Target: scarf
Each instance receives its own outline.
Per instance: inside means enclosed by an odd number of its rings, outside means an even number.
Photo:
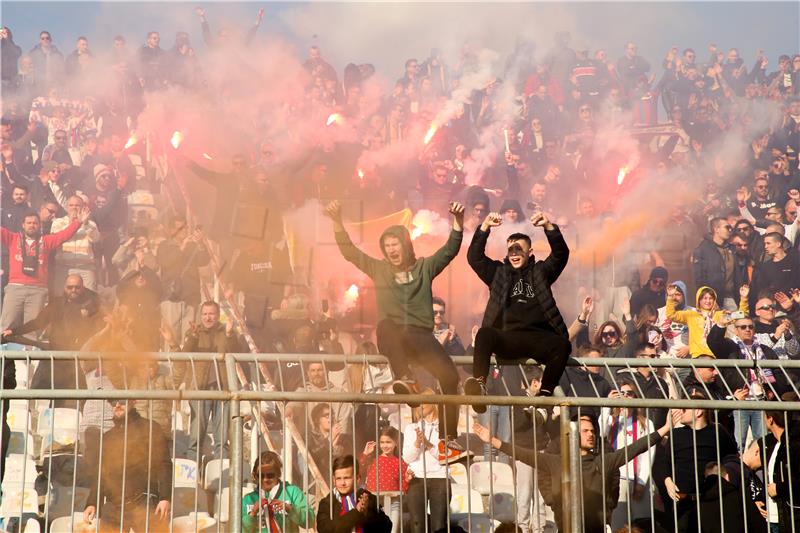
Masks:
[[[355,493],[349,493],[351,494],[345,495],[339,494],[339,499],[341,506],[340,516],[344,516],[349,511],[356,508],[356,504],[357,502],[356,498]],[[353,533],[364,533],[363,527],[357,526],[350,531]]]
[[[748,348],[738,336],[734,336],[734,340],[738,345],[740,353],[742,359],[748,360],[752,360],[754,363],[753,369],[749,369],[749,384],[759,384],[756,388],[763,390],[762,383],[775,383],[776,380],[771,369],[760,369],[757,365],[757,361],[765,359],[762,347],[758,341],[754,338],[752,345]],[[755,394],[751,385],[751,396],[759,397],[763,394]]]
[[[269,504],[267,503],[276,499],[282,488],[282,484],[278,484],[267,494],[268,498],[262,499],[262,509],[266,508],[267,513],[261,513],[263,522],[262,527],[266,529],[269,533],[282,533],[282,530],[278,524],[275,516],[275,512]],[[285,516],[282,520],[285,520]]]

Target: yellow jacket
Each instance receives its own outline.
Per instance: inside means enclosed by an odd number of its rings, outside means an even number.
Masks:
[[[706,343],[706,338],[712,326],[721,319],[723,311],[717,308],[716,301],[716,293],[709,287],[699,287],[696,293],[696,308],[687,308],[683,310],[676,310],[674,301],[668,298],[666,302],[666,319],[687,325],[689,334],[688,342],[689,352],[692,357],[697,357],[701,355],[714,355]],[[715,301],[714,306],[711,311],[706,312],[699,309],[699,299],[701,292],[705,289],[711,290]],[[739,310],[749,316],[749,307],[747,298],[740,298]]]

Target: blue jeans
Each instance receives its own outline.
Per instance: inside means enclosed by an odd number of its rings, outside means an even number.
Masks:
[[[743,450],[747,441],[748,428],[752,430],[752,434],[754,441],[765,435],[763,420],[763,416],[761,411],[749,410],[738,410],[734,412],[735,432],[735,437],[740,450]]]
[[[511,419],[510,406],[501,406],[489,405],[486,412],[478,415],[478,422],[489,429],[492,435],[504,442],[511,442]],[[510,460],[507,454],[494,450],[494,457],[501,462],[510,464]],[[488,444],[484,444],[484,460],[488,461],[492,460],[492,446]]]

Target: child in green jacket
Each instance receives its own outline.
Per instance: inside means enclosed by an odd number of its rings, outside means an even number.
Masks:
[[[297,533],[300,527],[308,530],[315,522],[315,513],[308,505],[304,494],[300,488],[285,482],[281,481],[282,463],[278,454],[265,450],[256,461],[253,467],[252,476],[259,489],[245,495],[242,501],[242,528],[245,533]]]

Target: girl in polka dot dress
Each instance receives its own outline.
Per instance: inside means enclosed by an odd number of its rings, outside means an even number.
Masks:
[[[377,495],[379,505],[383,505],[386,498],[382,497],[388,493],[396,493],[388,497],[391,503],[389,509],[384,508],[384,512],[389,515],[393,525],[392,533],[398,533],[401,516],[399,492],[406,492],[408,483],[407,474],[407,464],[398,456],[399,440],[399,431],[393,427],[386,427],[380,433],[378,445],[381,454],[376,457],[375,452],[376,444],[373,440],[367,443],[360,458],[361,472],[367,471],[366,484],[366,489]]]

